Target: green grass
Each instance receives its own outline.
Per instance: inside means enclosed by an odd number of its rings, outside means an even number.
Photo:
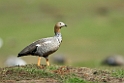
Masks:
[[[124,78],[124,69],[118,69],[114,71],[113,70],[112,76],[114,76],[118,78]]]
[[[4,43],[3,47],[0,50],[0,66],[3,66],[4,61],[8,56],[13,55],[17,56],[18,52],[19,52],[26,46],[36,40],[41,38],[50,36],[54,35],[53,31],[53,27],[54,25],[57,21],[61,21],[65,22],[68,26],[68,28],[64,28],[62,29],[63,41],[59,50],[54,54],[51,56],[62,54],[66,56],[72,63],[68,63],[75,66],[80,66],[97,67],[91,63],[95,64],[96,60],[100,60],[98,62],[107,56],[113,54],[119,54],[124,55],[124,50],[123,52],[124,44],[123,32],[124,30],[124,9],[123,0],[111,0],[107,1],[107,0],[103,1],[95,0],[93,1],[89,0],[71,1],[72,0],[64,1],[42,1],[38,0],[36,1],[32,1],[28,0],[28,1],[23,0],[19,1],[15,0],[10,1],[8,0],[6,1],[0,1],[0,37],[3,39]],[[35,61],[31,60],[27,63],[35,63]],[[79,65],[75,63],[80,63],[80,65]],[[28,59],[23,58],[27,61]]]
[[[76,77],[72,77],[70,78],[65,80],[64,83],[88,83],[88,81],[83,80],[80,78]],[[89,81],[89,83],[90,83],[90,82]]]

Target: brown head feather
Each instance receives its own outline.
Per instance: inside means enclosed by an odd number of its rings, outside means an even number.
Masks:
[[[54,29],[54,33],[60,33],[60,29],[63,27],[67,27],[67,25],[66,24],[62,22],[57,22],[59,23],[55,24]]]

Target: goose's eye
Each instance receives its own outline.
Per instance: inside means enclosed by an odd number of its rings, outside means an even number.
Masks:
[[[61,23],[60,24],[61,26]]]

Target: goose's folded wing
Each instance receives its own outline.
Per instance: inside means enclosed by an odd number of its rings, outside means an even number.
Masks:
[[[36,41],[26,47],[19,53],[18,52],[18,57],[20,57],[24,55],[28,55],[33,54],[36,50],[38,46],[36,45],[41,44],[45,42],[46,42],[46,41],[51,39],[51,37],[48,38],[44,38]]]

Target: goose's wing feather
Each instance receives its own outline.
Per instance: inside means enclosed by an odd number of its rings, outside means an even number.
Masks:
[[[33,54],[36,50],[38,46],[36,45],[39,45],[47,41],[49,41],[53,38],[51,37],[47,37],[49,38],[43,38],[36,41],[24,48],[18,55],[18,57],[20,57],[24,55],[28,55],[32,54],[33,56]]]

